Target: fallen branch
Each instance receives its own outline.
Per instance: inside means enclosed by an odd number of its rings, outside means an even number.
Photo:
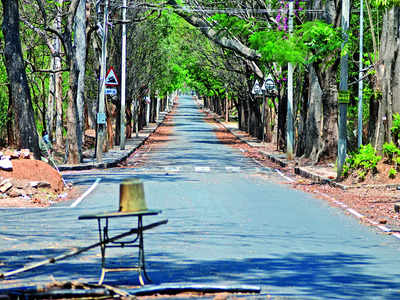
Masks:
[[[45,265],[57,262],[65,259],[79,254],[87,251],[104,244],[110,243],[125,237],[138,233],[138,229],[136,228],[108,239],[106,239],[102,242],[98,242],[89,246],[81,248],[76,249],[64,254],[44,260],[12,271],[4,273],[0,273],[0,280],[10,276],[28,271],[39,267]],[[168,223],[168,220],[163,220],[158,222],[157,222],[144,226],[142,230],[145,231]]]

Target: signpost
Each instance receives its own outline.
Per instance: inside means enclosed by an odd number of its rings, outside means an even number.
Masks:
[[[261,95],[263,96],[262,115],[262,140],[264,143],[265,131],[265,116],[266,96],[273,96],[276,87],[273,79],[271,75],[270,73],[264,81],[262,86],[261,87],[257,79],[252,89],[252,94],[255,95]]]
[[[107,73],[105,80],[105,85],[108,86],[119,86],[119,82],[118,77],[117,77],[114,69],[112,68],[114,67],[110,67]]]
[[[262,91],[265,96],[263,100],[262,115],[263,128],[262,133],[262,140],[264,143],[265,139],[265,130],[266,116],[265,112],[266,108],[267,96],[273,97],[272,96],[274,95],[276,87],[275,83],[271,74],[268,74],[268,75],[264,82],[262,87],[261,88]]]
[[[258,81],[259,80],[256,80],[254,85],[252,89],[252,94],[255,95],[262,95],[262,90]]]
[[[117,95],[117,89],[115,88],[107,88],[109,87],[105,88],[105,95],[109,95],[113,96]]]

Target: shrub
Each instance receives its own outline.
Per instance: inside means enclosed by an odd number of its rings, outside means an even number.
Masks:
[[[400,155],[400,149],[392,142],[390,143],[385,143],[383,146],[383,153],[388,159],[390,163],[396,162],[396,160]]]
[[[394,114],[393,113],[393,117],[391,131],[396,142],[398,142],[400,138],[400,114],[398,113]]]
[[[369,144],[361,147],[358,153],[352,153],[346,160],[345,165],[343,168],[343,175],[347,177],[352,170],[356,171],[361,180],[364,180],[366,176],[369,172],[376,172],[376,168],[377,164],[383,157],[376,155],[375,149]]]
[[[397,173],[396,169],[392,168],[389,170],[389,175],[388,173],[389,178],[393,179],[394,178],[396,177]]]

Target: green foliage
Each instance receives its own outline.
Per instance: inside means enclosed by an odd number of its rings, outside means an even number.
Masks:
[[[332,56],[332,59],[336,59],[334,54],[340,49],[343,42],[342,33],[340,28],[335,28],[331,25],[321,21],[317,20],[304,23],[296,33],[297,42],[304,47],[304,49],[310,54],[306,63],[311,63],[315,61],[322,60],[328,57]]]
[[[383,154],[387,157],[390,162],[395,162],[396,158],[400,155],[400,149],[392,142],[388,143],[385,143],[383,146]]]
[[[388,175],[389,178],[393,178],[392,179],[396,177],[397,173],[396,169],[392,168],[390,168]]]
[[[6,132],[6,127],[8,119],[7,115],[8,111],[8,90],[6,86],[8,82],[7,74],[3,59],[3,55],[0,58],[0,87],[1,85],[0,92],[0,139],[4,137]]]
[[[396,141],[398,141],[400,138],[400,114],[398,113],[394,114],[393,113],[393,117],[391,131]]]
[[[261,53],[262,57],[262,61],[266,63],[278,63],[282,65],[289,63],[287,62],[296,63],[304,63],[306,54],[303,49],[299,48],[295,39],[288,39],[285,32],[270,29],[263,31],[257,32],[253,34],[249,37],[249,41],[252,48],[257,49]]]
[[[240,18],[236,16],[229,16],[226,14],[217,14],[209,18],[212,23],[216,24],[215,30],[219,31],[223,31],[227,32],[229,29],[229,35],[240,36],[248,36],[254,31],[256,24],[256,20],[251,18],[247,20]]]
[[[371,1],[375,6],[380,7],[387,7],[400,6],[400,1],[398,0],[373,0]]]
[[[377,155],[375,150],[370,143],[367,145],[361,147],[358,153],[352,153],[346,160],[345,165],[343,169],[343,175],[347,177],[352,170],[356,171],[360,179],[364,179],[366,175],[370,172],[375,172],[377,164],[383,157]]]

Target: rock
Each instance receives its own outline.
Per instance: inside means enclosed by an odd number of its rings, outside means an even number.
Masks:
[[[7,192],[8,196],[13,197],[13,198],[16,197],[25,196],[25,191],[23,189],[13,188]]]
[[[13,167],[10,159],[6,158],[4,158],[4,155],[3,157],[0,161],[0,168],[4,170],[12,170]]]
[[[32,188],[49,188],[51,187],[50,183],[42,181],[38,181],[34,182],[31,182],[30,184]]]
[[[16,159],[20,157],[20,152],[15,150],[15,151],[12,152],[10,156],[12,160],[13,159]]]
[[[16,150],[6,150],[4,154],[4,156],[7,156],[11,158],[12,159],[19,158],[20,154],[20,152]]]
[[[400,202],[398,202],[394,204],[394,208],[395,212],[400,213]]]
[[[0,186],[0,192],[3,193],[7,192],[9,189],[13,187],[13,186],[10,182],[6,182]]]
[[[21,149],[19,158],[22,159],[28,159],[32,157],[32,156],[29,149]]]
[[[0,186],[4,185],[6,183],[11,182],[9,178],[4,179],[1,177],[2,182],[1,180],[0,185]]]

